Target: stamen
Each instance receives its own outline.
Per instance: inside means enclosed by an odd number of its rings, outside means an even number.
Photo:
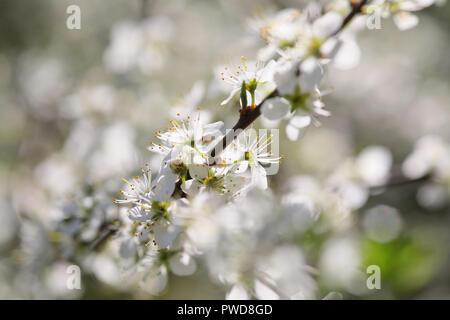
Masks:
[[[244,56],[241,56],[242,63],[245,69],[245,71],[248,71],[247,67],[245,62],[246,60]]]

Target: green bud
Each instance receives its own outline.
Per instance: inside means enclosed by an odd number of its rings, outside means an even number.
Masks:
[[[242,82],[242,83],[240,96],[241,102],[242,107],[246,107],[248,104],[247,100],[246,85],[245,81]]]
[[[246,84],[246,88],[250,93],[254,93],[255,89],[256,90],[258,83],[255,78],[253,78]]]
[[[250,93],[252,101],[251,100],[251,105],[254,105],[255,103],[255,93],[257,86],[259,82],[257,82],[255,78],[252,78],[249,83],[246,84],[246,88]]]

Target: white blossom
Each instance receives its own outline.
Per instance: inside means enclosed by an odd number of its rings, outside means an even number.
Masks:
[[[259,103],[268,94],[275,88],[275,84],[273,80],[273,72],[275,71],[276,63],[273,59],[266,64],[261,61],[250,61],[246,62],[244,57],[242,57],[242,65],[237,66],[236,70],[232,71],[229,67],[225,67],[225,70],[220,74],[221,80],[227,83],[231,86],[231,91],[229,95],[220,105],[226,105],[235,95],[241,91],[241,87],[245,82],[248,105],[254,105]]]

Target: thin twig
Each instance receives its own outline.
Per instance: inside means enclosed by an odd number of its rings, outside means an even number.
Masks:
[[[151,4],[148,0],[141,0],[140,15],[140,19],[144,20],[148,18],[149,17],[151,13],[150,14],[151,8],[150,10]]]
[[[110,224],[108,225],[107,225],[98,238],[89,246],[89,250],[92,251],[94,250],[110,237],[120,228],[116,225]]]
[[[393,174],[390,179],[386,184],[378,186],[371,187],[371,191],[376,192],[385,189],[395,187],[403,186],[421,182],[424,182],[430,180],[432,176],[431,174],[427,174],[421,177],[417,178],[408,178],[403,175],[395,175]]]
[[[259,117],[261,113],[260,109],[264,102],[269,99],[275,97],[279,95],[277,90],[275,90],[253,109],[247,109],[247,112],[241,112],[239,118],[237,122],[234,126],[232,130],[228,131],[221,141],[211,150],[210,155],[212,157],[214,157],[224,150],[232,141],[235,138],[239,135],[240,131],[248,127],[252,123]]]
[[[345,17],[342,24],[340,28],[335,31],[331,36],[334,36],[343,30],[348,24],[355,16],[356,15],[360,13],[363,7],[369,1],[367,0],[361,0],[359,3],[353,4],[353,1],[349,1],[352,3],[352,9],[349,14]]]

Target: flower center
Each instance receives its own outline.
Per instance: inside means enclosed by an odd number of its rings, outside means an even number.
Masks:
[[[154,213],[153,217],[152,215],[152,220],[156,221],[162,218],[168,219],[169,217],[168,209],[170,205],[170,201],[153,201],[151,204],[151,208]]]
[[[299,85],[297,85],[293,94],[289,94],[284,96],[291,104],[291,112],[293,112],[298,109],[301,109],[307,112],[311,112],[308,106],[307,105],[307,101],[310,97],[310,93],[302,93]]]
[[[246,151],[244,155],[244,159],[249,162],[250,167],[253,163],[253,157],[251,152],[247,151]]]

